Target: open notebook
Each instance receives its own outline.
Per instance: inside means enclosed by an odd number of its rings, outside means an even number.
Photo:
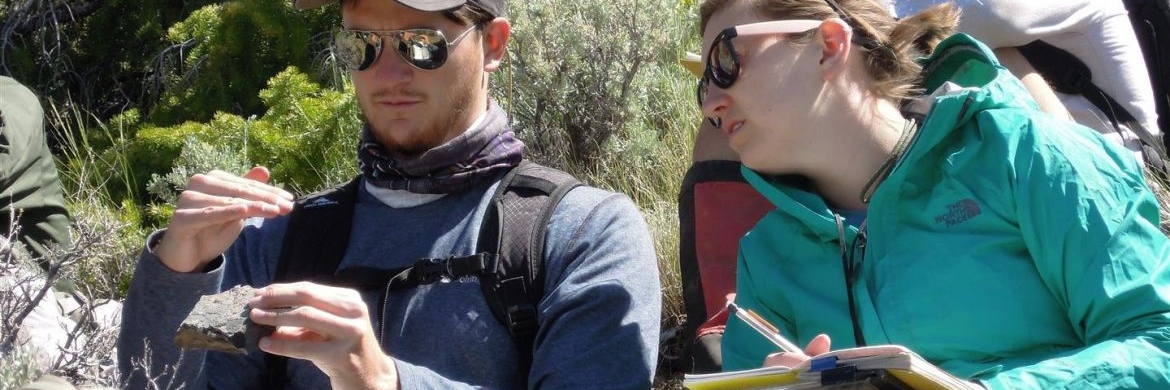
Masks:
[[[982,386],[955,377],[927,361],[905,347],[894,345],[883,345],[837,350],[816,356],[805,363],[792,368],[778,367],[769,367],[739,371],[709,374],[685,375],[684,386],[693,390],[752,389],[825,389],[938,390],[980,390]]]

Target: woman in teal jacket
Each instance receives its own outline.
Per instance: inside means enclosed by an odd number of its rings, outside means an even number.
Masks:
[[[1133,157],[1087,128],[1040,113],[1023,86],[1000,66],[987,47],[965,35],[950,36],[919,64],[910,59],[951,30],[958,16],[946,5],[896,23],[874,0],[707,0],[701,7],[705,70],[697,92],[704,114],[730,136],[730,145],[743,158],[745,178],[777,207],[740,241],[736,303],[760,314],[806,348],[808,354],[857,345],[901,344],[959,377],[974,380],[989,388],[1170,388],[1170,243],[1158,229],[1158,205]],[[741,321],[729,321],[722,346],[725,371],[778,364],[791,366],[808,357],[800,353],[780,353]]]

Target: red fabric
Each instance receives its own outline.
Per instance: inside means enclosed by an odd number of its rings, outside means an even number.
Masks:
[[[725,307],[727,301],[734,296],[736,263],[739,239],[766,213],[775,208],[745,182],[707,182],[696,184],[694,188],[696,252],[707,313],[714,315],[698,329],[701,335],[705,329],[724,325],[728,318]]]
[[[729,318],[729,313],[725,307],[723,307],[713,316],[699,326],[697,333],[696,338],[702,337],[711,334],[724,334],[725,326]],[[735,296],[732,292],[731,296]]]

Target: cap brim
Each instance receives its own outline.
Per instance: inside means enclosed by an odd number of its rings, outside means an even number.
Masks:
[[[701,57],[695,53],[687,52],[684,56],[680,61],[681,65],[689,71],[693,75],[700,78],[703,72],[703,67],[701,63]]]
[[[422,11],[441,11],[456,8],[466,3],[466,0],[393,0],[409,7]],[[300,10],[304,10],[316,8],[324,5],[336,3],[339,0],[294,0],[294,7]]]
[[[402,4],[420,11],[440,11],[452,9],[460,6],[466,3],[466,0],[395,0]]]

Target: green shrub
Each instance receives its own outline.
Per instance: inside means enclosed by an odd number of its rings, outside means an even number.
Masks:
[[[511,1],[509,14],[514,30],[506,65],[496,80],[495,95],[511,114],[520,135],[532,148],[535,159],[561,166],[576,166],[588,171],[604,161],[603,152],[614,138],[630,137],[630,132],[644,130],[643,123],[650,112],[642,110],[652,100],[671,97],[656,93],[652,84],[662,80],[651,73],[654,68],[677,67],[680,50],[688,41],[685,23],[678,23],[681,14],[689,11],[690,7],[680,6],[676,0],[646,0],[637,2],[600,0],[562,1],[544,0],[528,2]]]
[[[220,112],[211,121],[204,123],[191,122],[169,127],[146,126],[138,130],[135,138],[122,149],[113,149],[111,153],[124,153],[137,182],[148,183],[149,203],[173,204],[191,175],[218,169],[241,175],[252,165],[265,165],[272,171],[273,181],[297,193],[307,193],[344,181],[356,173],[356,146],[361,124],[351,89],[336,91],[322,88],[297,69],[290,67],[269,80],[268,87],[257,95],[267,107],[267,114],[245,118]],[[165,222],[169,207],[156,204],[148,207],[148,214]]]
[[[185,50],[171,51],[177,57],[162,57],[174,62],[162,72],[165,90],[157,106],[150,114],[152,121],[162,124],[176,124],[188,120],[208,120],[219,112],[230,112],[245,116],[264,114],[264,103],[257,93],[269,79],[289,66],[308,68],[312,66],[314,50],[322,48],[312,35],[336,25],[337,12],[300,12],[294,9],[291,1],[228,1],[209,5],[193,12],[184,20],[167,29],[166,39],[174,46]]]

